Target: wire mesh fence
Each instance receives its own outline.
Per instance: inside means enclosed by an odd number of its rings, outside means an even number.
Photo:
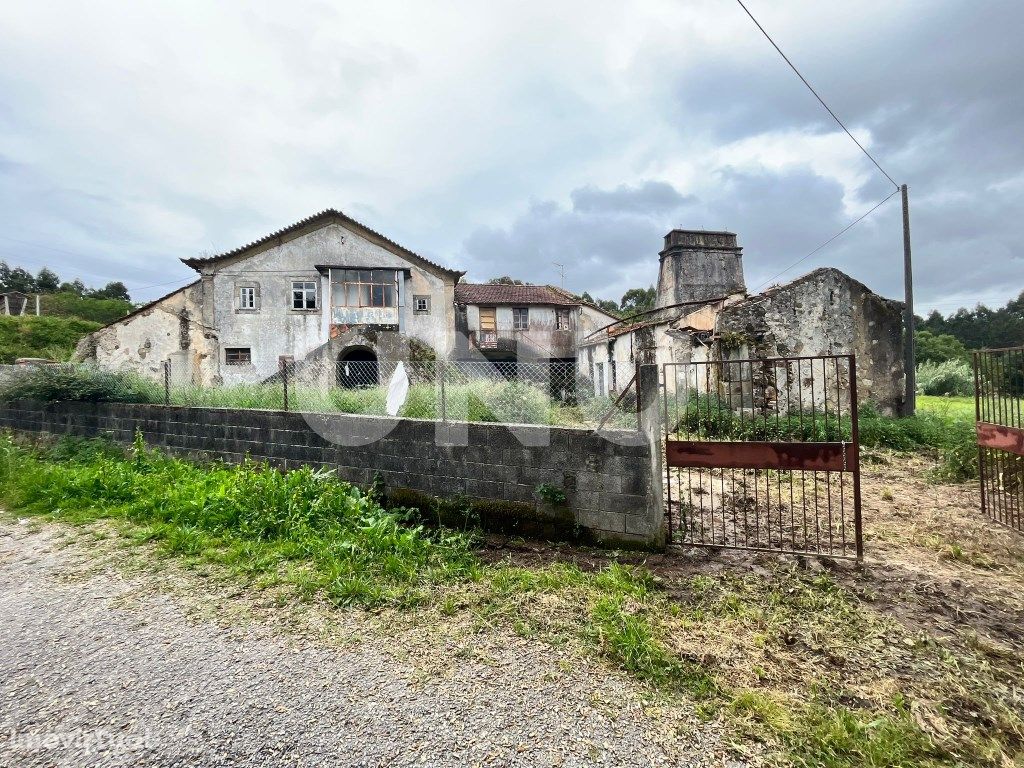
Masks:
[[[167,360],[146,374],[110,370],[85,365],[63,364],[18,368],[0,376],[0,399],[68,399],[119,402],[145,402],[198,407],[218,407],[388,416],[388,392],[400,364],[407,382],[407,390],[399,403],[396,416],[434,420],[638,429],[636,393],[632,383],[620,393],[604,394],[570,362],[406,361],[345,360],[338,362],[319,360],[292,361],[284,358],[276,366],[260,368],[251,364],[223,366],[217,376],[194,364]]]

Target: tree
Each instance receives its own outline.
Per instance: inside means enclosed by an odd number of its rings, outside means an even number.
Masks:
[[[62,292],[73,293],[79,296],[84,296],[87,291],[87,289],[81,279],[76,278],[73,282],[65,282],[60,285],[59,291]]]
[[[38,273],[35,279],[36,288],[38,292],[45,293],[52,293],[57,292],[60,286],[60,277],[54,272],[43,266]]]
[[[616,316],[621,316],[617,303],[611,300],[601,299],[596,299],[587,292],[584,292],[580,298],[583,301],[595,306],[604,311]]]
[[[36,284],[34,276],[26,270],[20,267],[16,267],[8,271],[3,287],[4,290],[17,291],[25,293],[33,293],[36,289]]]
[[[115,299],[125,301],[130,301],[130,297],[127,289],[123,282],[117,281],[111,281],[104,288],[91,291],[88,295],[92,298],[105,299]]]
[[[492,278],[487,281],[488,284],[511,285],[525,285],[525,281],[515,279],[508,275],[499,277]]]
[[[620,304],[620,308],[622,312],[628,315],[636,314],[654,309],[657,296],[657,291],[653,285],[646,288],[634,288],[627,290],[623,296]]]
[[[939,363],[951,360],[966,361],[968,354],[966,347],[960,340],[949,334],[935,334],[927,330],[915,332],[915,349],[916,363],[930,362]]]

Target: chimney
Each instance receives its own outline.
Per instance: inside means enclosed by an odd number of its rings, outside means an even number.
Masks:
[[[665,236],[664,250],[660,252],[660,268],[656,307],[664,307],[685,302],[711,300],[729,295],[746,293],[742,263],[742,248],[737,245],[736,233],[674,229]]]

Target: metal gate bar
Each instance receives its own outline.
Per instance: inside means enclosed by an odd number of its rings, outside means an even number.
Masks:
[[[973,352],[975,385],[976,431],[979,454],[979,476],[982,512],[991,519],[1018,531],[1024,532],[1024,421],[1022,417],[1022,401],[1024,397],[1024,346]]]
[[[680,544],[862,558],[862,540],[855,359],[851,355],[836,356],[696,361],[663,365],[667,522],[670,542]]]

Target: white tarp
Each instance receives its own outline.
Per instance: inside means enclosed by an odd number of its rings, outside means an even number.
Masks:
[[[397,416],[399,410],[405,402],[407,398],[409,390],[409,379],[402,362],[398,362],[395,370],[389,381],[387,398],[386,403],[386,411],[389,416]]]

